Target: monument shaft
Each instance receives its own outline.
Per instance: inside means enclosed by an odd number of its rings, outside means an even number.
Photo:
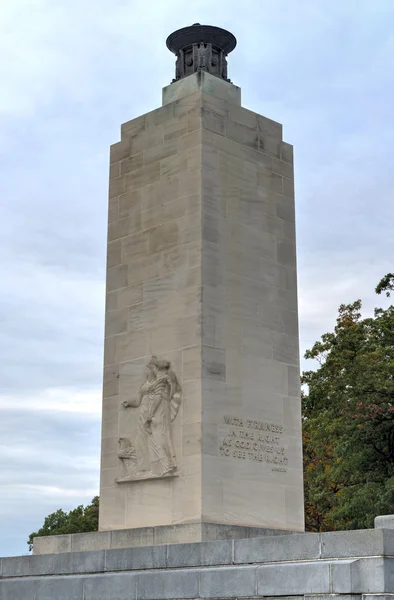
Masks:
[[[295,235],[292,147],[283,142],[281,125],[241,107],[239,89],[226,80],[200,70],[163,89],[163,107],[122,125],[120,142],[111,147],[101,474],[100,530],[191,524],[215,524],[298,530],[304,530]]]

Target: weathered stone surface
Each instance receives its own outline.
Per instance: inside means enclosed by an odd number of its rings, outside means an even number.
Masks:
[[[37,580],[34,585],[35,591],[35,600],[79,600],[83,598],[84,579],[74,576],[72,577],[60,577],[56,578],[48,577],[44,577]],[[99,596],[95,596],[95,600],[99,600]],[[84,595],[87,600],[88,596]]]
[[[100,529],[174,526],[183,522],[183,529],[172,529],[173,542],[201,541],[203,523],[275,530],[303,530],[303,502],[300,403],[296,380],[299,365],[292,152],[282,140],[282,125],[242,108],[238,88],[204,71],[178,81],[164,90],[164,106],[122,126],[122,141],[112,147],[106,320],[103,440]],[[134,408],[145,364],[153,354],[170,362],[182,390],[182,404],[177,417],[168,428],[177,468],[159,469],[160,480],[125,483],[125,463],[132,466],[139,458],[129,458],[135,449],[139,417],[145,409]],[[169,531],[159,530],[163,543],[168,542]],[[224,530],[218,527],[216,535],[221,536]],[[123,403],[132,402],[127,411]]]
[[[289,531],[243,527],[210,523],[194,523],[190,524],[114,530],[110,531],[104,531],[86,534],[70,534],[66,536],[47,536],[35,538],[33,552],[36,559],[40,555],[58,554],[68,553],[71,557],[71,548],[87,551],[111,549],[148,547],[156,545],[202,542],[212,542],[218,540],[233,540],[245,538],[280,536],[294,533]],[[223,548],[217,545],[217,552],[221,555],[228,552],[227,541]],[[25,561],[25,569],[29,568],[27,562],[30,557],[20,557],[20,561]],[[193,454],[190,463],[197,462]],[[48,566],[44,559],[45,568],[53,568]],[[187,385],[186,389],[193,389]],[[209,557],[209,543],[207,549]],[[199,473],[199,467],[195,472]]]
[[[165,568],[167,565],[167,548],[164,544],[163,546],[153,546],[138,548],[129,548],[109,550],[105,552],[105,571],[117,571],[128,570]]]
[[[375,517],[374,522],[374,527],[378,529],[394,529],[394,515],[381,515],[383,516],[379,516]]]
[[[373,558],[368,559],[358,559],[350,562],[351,570],[350,580],[351,584],[351,591],[355,593],[363,593],[382,592],[394,589],[394,559]]]
[[[104,550],[95,550],[91,551],[74,551],[70,553],[54,555],[52,567],[53,573],[62,574],[68,574],[96,572],[100,572],[104,570],[105,560],[105,554]],[[34,570],[34,574],[36,574],[36,570]],[[43,556],[38,558],[44,558]]]
[[[227,541],[210,542],[204,543],[204,542],[192,544],[177,544],[169,545],[167,551],[167,567],[181,567],[203,565],[224,565],[233,563],[233,542],[229,540]]]
[[[352,571],[353,563],[356,562],[352,559],[347,560],[343,560],[336,562],[332,563],[330,566],[331,571],[330,584],[331,591],[334,593],[348,593],[353,591]]]
[[[287,560],[315,559],[320,558],[320,534],[310,534],[299,535],[259,538],[234,541],[234,563],[273,562]]]
[[[272,536],[264,538],[221,541],[205,543],[154,545],[149,547],[116,549],[0,559],[0,598],[10,600],[52,598],[67,600],[79,600],[111,598],[153,600],[169,600],[175,598],[276,598],[285,600],[301,598],[331,598],[334,593],[338,600],[357,600],[361,596],[376,600],[373,596],[394,595],[394,562],[392,551],[394,532],[389,530],[377,531],[351,531],[333,533]],[[329,558],[323,555],[327,550],[327,539],[338,550]],[[352,557],[347,557],[352,550],[357,553]]]
[[[342,557],[349,557],[362,556],[366,553],[375,555],[391,554],[394,550],[394,536],[388,536],[386,541],[384,536],[384,532],[375,530],[358,530],[354,531],[328,532],[321,535],[321,558],[331,558],[339,555]]]
[[[308,562],[304,563],[295,563],[264,565],[257,568],[257,591],[258,595],[267,596],[271,595],[275,596],[286,595],[292,596],[295,595],[317,593],[327,594],[331,592],[330,579],[330,571],[331,565],[328,563]]]
[[[232,598],[240,596],[252,596],[256,595],[256,567],[245,567],[241,568],[232,568],[208,569],[201,571],[200,578],[200,598]]]
[[[83,600],[107,600],[111,599],[122,600],[130,600],[136,598],[136,588],[138,576],[134,573],[119,573],[115,575],[111,574],[92,575],[85,578],[83,589]],[[79,600],[78,596],[75,600]]]
[[[63,552],[71,552],[71,535],[62,535],[60,536],[47,536],[39,537],[35,538],[34,542],[33,553],[36,554],[49,554]],[[45,551],[41,551],[42,548]]]
[[[0,597],[4,600],[36,600],[36,591],[35,582],[31,580],[27,579],[21,580],[16,579],[2,580],[0,578]]]
[[[392,594],[381,594],[377,595],[371,594],[364,594],[362,595],[363,600],[392,600],[393,596]],[[352,600],[356,600],[362,596],[359,595],[355,595],[350,599]]]
[[[160,598],[164,599],[181,598],[195,598],[199,596],[199,573],[195,570],[183,570],[173,571],[167,570],[162,572],[142,573],[138,575],[138,580],[137,597],[141,600],[155,600]]]
[[[92,572],[99,572],[104,570],[105,558],[104,551],[91,551],[89,552],[71,552],[38,556],[30,556],[6,558],[3,559],[2,574],[3,577],[16,577],[36,575],[69,574]]]
[[[238,87],[205,72],[201,72],[182,79],[170,85],[163,88],[163,107],[178,100],[189,97],[197,91],[203,92],[228,102],[239,106],[241,103],[241,89]]]

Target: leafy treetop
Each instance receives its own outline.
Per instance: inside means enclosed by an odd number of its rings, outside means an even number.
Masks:
[[[307,530],[353,529],[373,527],[373,520],[376,515],[394,513],[394,307],[390,306],[386,309],[376,308],[373,317],[361,318],[362,301],[358,300],[350,305],[340,305],[335,332],[325,334],[305,354],[306,359],[316,359],[319,368],[302,373],[302,382],[306,390],[302,395],[304,450],[304,466]],[[377,286],[378,293],[394,289],[394,274],[388,274]]]
[[[34,538],[40,536],[46,536],[95,531],[98,530],[99,502],[99,497],[97,496],[92,499],[92,503],[86,506],[81,505],[67,513],[61,509],[49,515],[45,518],[43,526],[36,532],[31,533],[28,540],[29,549],[32,550]]]

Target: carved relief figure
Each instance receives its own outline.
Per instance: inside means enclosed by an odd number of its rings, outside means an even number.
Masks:
[[[207,44],[201,43],[196,47],[198,48],[197,53],[198,57],[197,70],[204,70],[210,72],[212,63],[212,44]]]
[[[118,455],[124,466],[125,474],[118,482],[160,477],[173,475],[177,465],[171,438],[171,423],[176,418],[181,400],[181,387],[169,361],[159,359],[153,355],[146,368],[144,382],[141,386],[137,398],[122,403],[125,408],[139,408],[139,416],[136,435],[133,441],[126,438],[120,438]]]

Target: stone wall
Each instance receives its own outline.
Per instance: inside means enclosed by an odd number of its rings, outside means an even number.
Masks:
[[[133,548],[153,545],[188,543],[196,540],[205,542],[221,540],[229,540],[267,536],[290,535],[297,532],[282,530],[266,529],[208,523],[193,523],[187,524],[115,530],[36,537],[34,541],[33,554],[37,555],[96,550],[105,550],[123,548]]]
[[[281,600],[290,596],[295,599],[310,598],[357,600],[362,596],[367,600],[384,600],[384,596],[394,596],[394,530],[371,530],[313,534],[300,534],[283,536],[189,544],[169,545],[69,553],[41,556],[31,556],[0,559],[0,599],[6,600],[157,600],[211,598],[256,598],[269,597]]]

